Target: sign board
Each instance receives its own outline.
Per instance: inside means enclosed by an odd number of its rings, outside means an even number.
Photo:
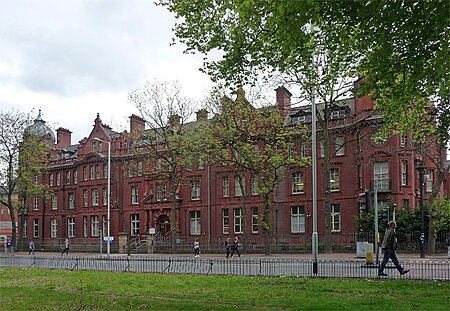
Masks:
[[[110,236],[112,237],[109,237],[109,241],[112,243],[114,240],[114,236]],[[108,237],[103,237],[104,242],[107,242],[108,241]]]
[[[156,232],[155,228],[149,228],[149,234],[154,235]]]

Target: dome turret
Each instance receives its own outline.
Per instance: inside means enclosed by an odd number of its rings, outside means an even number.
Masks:
[[[51,128],[46,125],[46,121],[43,120],[41,115],[41,111],[39,108],[39,114],[35,120],[34,119],[34,124],[33,124],[26,129],[24,134],[27,135],[37,135],[43,138],[50,139],[51,143],[55,143],[55,136]]]

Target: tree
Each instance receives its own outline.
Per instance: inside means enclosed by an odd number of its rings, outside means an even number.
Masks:
[[[177,206],[179,199],[179,190],[187,181],[185,174],[199,154],[195,141],[199,141],[196,135],[196,126],[187,122],[192,114],[194,107],[193,101],[182,96],[180,86],[175,82],[156,82],[146,83],[142,91],[135,91],[129,94],[129,98],[136,106],[145,122],[148,129],[142,132],[136,139],[134,147],[138,155],[145,160],[151,169],[147,174],[162,183],[168,182],[169,194],[172,206],[171,216],[172,250],[176,251],[177,230],[176,226],[177,216]]]
[[[24,138],[24,134],[26,130],[32,123],[32,118],[30,114],[26,114],[13,110],[12,111],[0,113],[0,188],[6,195],[6,199],[0,198],[0,204],[6,205],[10,213],[12,228],[12,240],[17,247],[17,234],[16,215],[18,211],[20,215],[26,214],[26,203],[14,203],[13,196],[21,191],[24,191],[31,194],[39,192],[39,183],[34,183],[34,177],[40,175],[41,173],[37,162],[41,160],[40,156],[42,153],[42,145],[38,138],[33,135],[28,136],[28,143]]]
[[[314,1],[264,1],[260,0],[224,2],[212,0],[208,1],[160,0],[159,4],[164,6],[182,20],[175,25],[174,32],[179,41],[187,45],[186,52],[199,52],[205,55],[204,70],[216,81],[224,80],[229,83],[241,84],[253,83],[262,76],[267,79],[276,76],[285,83],[300,86],[302,97],[311,102],[314,96],[318,96],[320,104],[316,106],[319,125],[321,129],[321,138],[325,152],[323,170],[325,184],[324,188],[325,206],[325,251],[331,251],[330,167],[330,137],[328,127],[332,110],[339,100],[346,97],[352,91],[359,57],[355,36],[350,36],[342,29],[340,20],[330,17],[341,14],[340,6],[330,6],[328,2]],[[221,60],[208,59],[209,54],[217,50],[223,55]]]
[[[247,192],[246,180],[250,180],[252,190],[262,197],[264,202],[264,208],[259,220],[263,235],[265,254],[270,256],[271,250],[269,236],[271,229],[270,213],[274,194],[277,184],[282,181],[285,171],[295,167],[301,167],[309,164],[310,158],[301,158],[299,152],[295,150],[294,143],[303,140],[307,140],[307,130],[299,124],[287,128],[283,115],[273,106],[256,109],[246,100],[243,88],[238,88],[236,100],[232,100],[226,97],[221,100],[221,107],[212,119],[210,129],[208,150],[217,163],[221,163],[229,169],[237,176],[244,198]]]

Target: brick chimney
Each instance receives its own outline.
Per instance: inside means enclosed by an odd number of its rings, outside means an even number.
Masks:
[[[208,118],[208,111],[205,109],[200,109],[200,110],[196,112],[197,117],[197,121],[201,121],[209,119]]]
[[[145,128],[145,120],[142,118],[136,115],[132,114],[129,118],[130,118],[130,133],[133,134],[139,134],[143,132]]]
[[[292,94],[283,86],[281,86],[276,89],[275,88],[276,94],[276,105],[282,116],[286,117],[289,109],[290,109],[291,105],[291,98]]]
[[[61,127],[56,130],[57,134],[57,145],[61,148],[65,148],[71,145],[71,136],[72,132],[69,130]]]

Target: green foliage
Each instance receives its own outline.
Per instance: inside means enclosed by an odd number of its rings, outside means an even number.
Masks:
[[[117,310],[294,310],[300,309],[305,310],[398,310],[400,305],[400,310],[448,310],[449,282],[404,280],[305,278],[285,277],[281,278],[199,275],[164,274],[116,273],[101,271],[77,271],[36,269],[0,268],[2,279],[0,283],[0,296],[2,309],[9,310],[111,310],[112,306]]]
[[[435,219],[434,224],[435,228],[437,232],[441,231],[445,232],[449,232],[450,230],[450,200],[447,196],[446,198],[442,198],[436,199],[433,203],[433,215]]]
[[[396,209],[396,220],[399,233],[402,232],[421,231],[421,217],[419,209],[408,210],[407,208]],[[374,212],[368,213],[362,213],[355,218],[355,221],[360,232],[374,232]],[[378,216],[379,232],[383,232],[387,227],[387,223],[384,222],[382,216],[382,212],[378,212]],[[425,229],[428,229],[427,221],[425,218]],[[427,217],[427,214],[424,215]]]

